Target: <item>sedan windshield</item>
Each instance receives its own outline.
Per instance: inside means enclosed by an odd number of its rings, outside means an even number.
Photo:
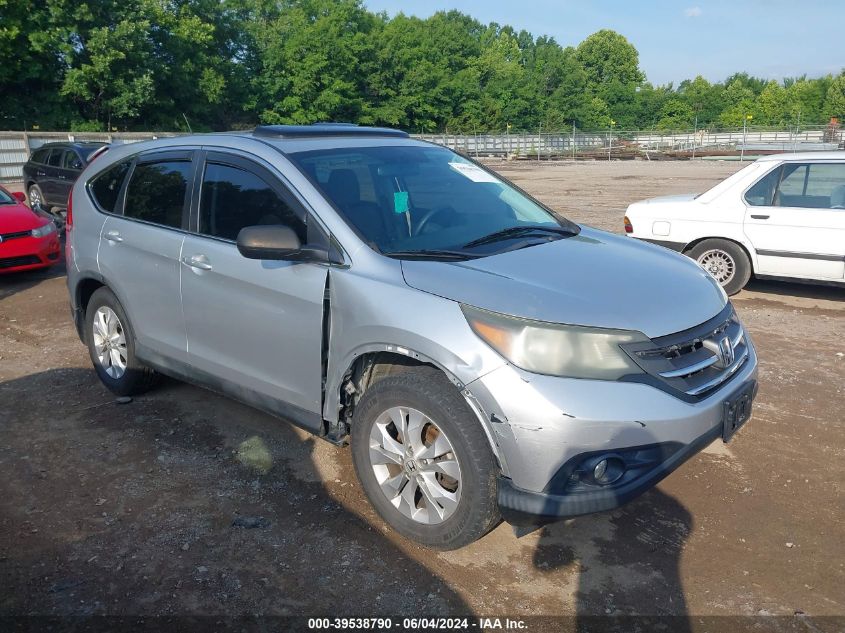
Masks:
[[[4,190],[0,188],[0,205],[16,204],[17,202],[13,197]]]
[[[433,146],[384,146],[344,148],[298,152],[288,154],[323,192],[361,237],[372,247],[386,255],[404,258],[456,259],[482,256],[541,243],[576,234],[579,230],[577,225],[557,218],[530,197],[475,163],[447,149]]]

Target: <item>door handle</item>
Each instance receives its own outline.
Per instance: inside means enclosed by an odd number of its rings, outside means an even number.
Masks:
[[[108,241],[118,243],[123,241],[123,239],[119,232],[115,230],[111,230],[113,231],[108,231],[105,235],[105,237]]]
[[[212,266],[204,255],[184,256],[181,261],[188,266],[194,268],[207,271],[212,269]]]
[[[754,219],[765,220],[769,219],[770,217],[769,215],[765,215],[751,214],[751,216],[750,217]]]

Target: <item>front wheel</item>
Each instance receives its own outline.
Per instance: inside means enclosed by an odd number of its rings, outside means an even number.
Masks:
[[[748,257],[743,248],[734,242],[718,239],[708,239],[701,242],[687,252],[687,255],[696,260],[722,287],[729,296],[737,293],[746,285],[751,275],[751,264]]]
[[[498,467],[481,424],[455,388],[442,373],[433,368],[421,367],[382,379],[365,392],[353,415],[351,439],[353,461],[358,479],[371,503],[382,518],[401,534],[426,546],[444,550],[458,549],[480,538],[501,520],[496,499]]]

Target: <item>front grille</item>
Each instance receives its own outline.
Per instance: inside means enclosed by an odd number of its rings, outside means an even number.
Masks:
[[[12,233],[0,234],[0,242],[4,242],[9,240],[23,238],[31,236],[31,231],[24,231],[16,232]]]
[[[25,256],[7,258],[0,258],[0,269],[10,268],[15,267],[28,265],[39,264],[40,260],[37,256],[31,255]]]
[[[652,378],[672,391],[689,398],[697,399],[705,396],[733,377],[748,359],[750,344],[732,305],[728,304],[719,315],[699,326],[674,334],[654,339],[650,342],[629,344],[622,346],[636,363]]]

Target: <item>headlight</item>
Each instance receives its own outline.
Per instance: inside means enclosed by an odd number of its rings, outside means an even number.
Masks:
[[[45,225],[32,230],[31,233],[32,237],[43,237],[55,232],[56,232],[57,228],[55,224],[51,221]]]
[[[639,374],[643,372],[618,345],[622,344],[649,341],[645,335],[637,331],[615,330],[556,324],[513,317],[462,305],[463,312],[470,326],[478,336],[514,365],[530,372],[559,376],[606,380],[614,380],[632,373]]]

